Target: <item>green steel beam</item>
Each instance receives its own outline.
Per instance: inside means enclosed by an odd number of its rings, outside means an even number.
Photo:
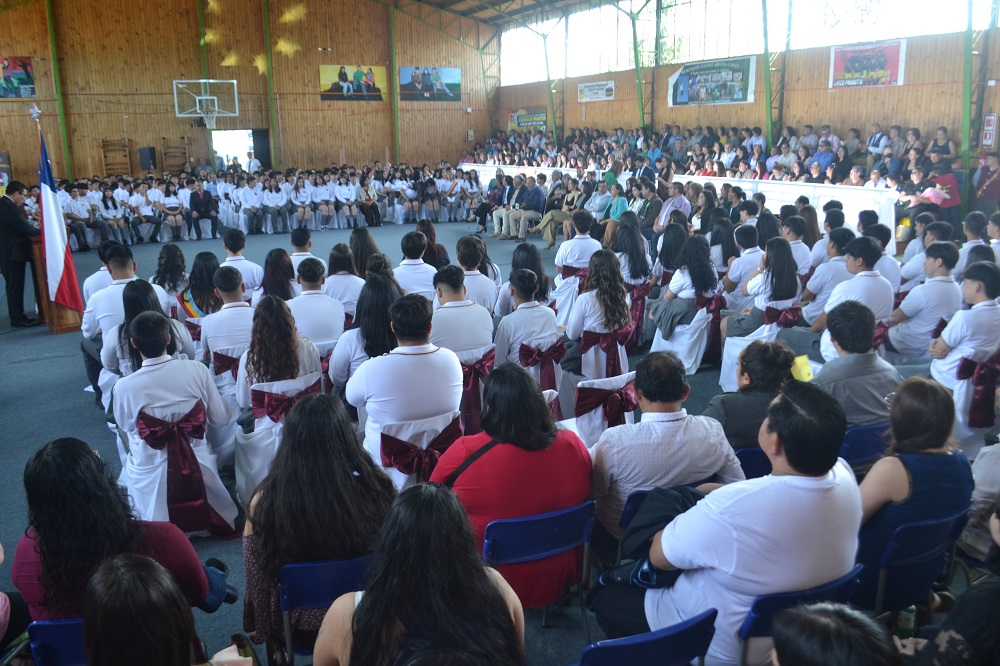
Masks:
[[[54,18],[51,0],[45,0],[45,6],[52,68],[62,144],[65,173],[68,180],[73,179],[66,117],[63,100],[54,25]]]
[[[969,169],[972,138],[971,134],[972,122],[972,116],[973,62],[974,38],[972,17],[973,13],[973,0],[967,0],[967,24],[964,37],[963,70],[962,125],[962,161],[964,169]]]
[[[278,147],[277,140],[278,130],[274,86],[272,54],[269,12],[269,0],[262,0],[263,14],[263,24],[265,48],[266,69],[270,123],[269,137],[271,148],[272,168],[276,168],[281,165],[278,159]]]
[[[767,0],[761,0],[762,7],[763,27],[764,45],[763,64],[765,107],[765,135],[770,146],[774,140],[773,125],[771,70],[771,56],[769,48],[768,23]]]
[[[645,126],[645,105],[643,92],[642,77],[641,55],[639,49],[637,30],[637,22],[640,15],[646,8],[652,0],[646,0],[637,12],[627,12],[618,5],[614,6],[629,18],[631,24],[632,34],[632,41],[638,105],[639,127]]]
[[[206,34],[205,25],[204,0],[196,0],[198,28],[199,34],[198,38],[201,62],[201,72],[203,80],[208,78],[208,65],[206,47]]]
[[[14,0],[9,2],[0,2],[0,12],[10,10],[22,5],[26,4],[32,0]]]
[[[552,120],[553,136],[559,136],[559,129],[556,125],[557,121],[555,110],[554,97],[552,87],[552,80],[550,72],[550,67],[547,42],[548,34],[542,35],[545,66],[547,89],[549,104],[549,110]]]
[[[400,138],[401,134],[400,127],[399,92],[399,74],[398,57],[396,43],[396,9],[395,5],[389,5],[390,62],[392,73],[392,102],[393,124],[393,145],[394,149],[393,158],[395,163],[399,163],[401,154],[400,145]]]

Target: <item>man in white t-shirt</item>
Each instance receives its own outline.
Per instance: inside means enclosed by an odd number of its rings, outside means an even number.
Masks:
[[[882,253],[874,268],[885,278],[889,281],[893,288],[894,294],[899,292],[901,284],[901,266],[894,257],[887,254],[886,249],[890,244],[892,236],[892,230],[884,224],[874,224],[866,227],[863,233],[864,236],[873,238],[878,244]]]
[[[923,283],[927,277],[923,270],[925,257],[924,253],[920,252],[909,259],[901,268],[901,280],[900,293],[908,292],[918,285]],[[923,240],[924,248],[937,241],[950,241],[953,229],[949,222],[935,221],[926,225]]]
[[[956,313],[937,339],[930,345],[929,354],[933,360],[930,369],[932,378],[953,390],[957,381],[957,372],[963,358],[976,362],[980,362],[990,358],[1000,346],[1000,305],[996,302],[1000,292],[1000,267],[986,262],[978,262],[967,267],[961,287],[964,301],[972,307],[968,310],[961,310]]]
[[[493,347],[493,318],[490,311],[468,298],[463,270],[457,266],[449,265],[438,270],[434,277],[434,286],[440,307],[434,311],[431,343],[454,352],[462,363],[471,364],[477,361]]]
[[[909,291],[898,308],[893,311],[889,321],[889,337],[885,344],[886,351],[893,354],[886,358],[896,365],[929,358],[929,346],[933,340],[933,335],[941,321],[949,322],[962,305],[962,292],[951,273],[957,263],[959,255],[958,250],[953,243],[938,241],[932,243],[925,249],[924,271],[927,276],[925,282]]]
[[[753,305],[753,297],[743,295],[742,288],[749,281],[750,277],[760,266],[762,250],[758,247],[759,235],[754,225],[741,225],[735,229],[735,239],[741,251],[739,256],[731,259],[727,273],[723,278],[723,285],[728,309],[740,311]]]
[[[787,217],[781,224],[779,234],[789,242],[793,257],[797,266],[797,273],[801,276],[807,275],[812,271],[811,250],[801,239],[805,229],[805,219],[797,215]]]
[[[423,233],[416,231],[406,233],[401,240],[401,249],[405,259],[394,269],[394,276],[400,287],[407,293],[420,295],[433,303],[436,294],[433,282],[434,276],[437,271],[433,266],[424,262],[423,257],[428,245],[428,239]]]
[[[809,280],[803,293],[802,300],[805,304],[802,309],[803,321],[811,327],[823,313],[826,304],[836,286],[852,278],[846,263],[845,248],[856,236],[847,228],[834,228],[825,239],[817,240],[817,245],[821,244],[826,247],[829,260],[817,266]]]
[[[594,222],[594,217],[588,211],[576,211],[571,218],[576,235],[561,244],[555,258],[556,269],[559,274],[556,279],[557,285],[563,278],[568,277],[566,269],[580,270],[588,268],[591,256],[602,249],[600,241],[593,239],[589,233],[590,229]]]
[[[299,264],[297,271],[297,280],[302,290],[300,294],[286,303],[295,320],[299,336],[308,339],[313,342],[322,357],[332,353],[337,342],[344,332],[345,310],[342,303],[323,292],[326,270],[321,261],[315,258],[307,258]]]
[[[845,216],[843,210],[835,207],[825,211],[824,228],[824,238],[813,246],[811,250],[811,264],[814,269],[821,264],[830,260],[825,242],[826,238],[833,229],[841,228],[845,228]],[[853,238],[855,234],[850,230]]]
[[[600,624],[609,638],[632,635],[673,625],[714,607],[719,611],[707,660],[710,664],[735,664],[740,662],[738,631],[755,596],[802,590],[825,584],[845,575],[854,565],[862,513],[860,493],[852,470],[837,456],[846,430],[845,414],[836,400],[815,386],[791,380],[772,403],[759,434],[759,444],[773,466],[771,475],[720,487],[673,520],[653,537],[649,564],[662,571],[683,570],[673,587],[645,590],[637,587],[609,586],[598,592],[593,606]],[[755,638],[749,642],[749,664],[765,663],[771,641]]]

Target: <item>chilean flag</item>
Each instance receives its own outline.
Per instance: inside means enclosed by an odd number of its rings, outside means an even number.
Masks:
[[[58,201],[56,186],[44,139],[39,128],[40,151],[39,170],[40,197],[38,202],[41,221],[40,225],[46,266],[49,300],[80,312],[84,310],[78,281],[68,241],[65,222],[61,207]]]

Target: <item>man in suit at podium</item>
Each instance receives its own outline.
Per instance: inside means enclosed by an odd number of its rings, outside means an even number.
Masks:
[[[28,264],[33,263],[30,237],[40,235],[40,230],[28,223],[23,208],[26,192],[26,186],[21,181],[11,181],[7,186],[5,195],[0,198],[0,271],[4,277],[6,297],[11,327],[30,327],[40,323],[38,319],[26,317],[24,309],[25,270]]]

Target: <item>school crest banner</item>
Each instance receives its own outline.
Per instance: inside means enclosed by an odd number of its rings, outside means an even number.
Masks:
[[[901,39],[874,43],[831,47],[829,89],[887,86],[900,86],[904,84],[906,44],[906,39]]]
[[[727,59],[685,64],[670,77],[668,91],[668,106],[706,105],[719,104],[750,103],[754,102],[754,94],[756,70],[756,55]]]

